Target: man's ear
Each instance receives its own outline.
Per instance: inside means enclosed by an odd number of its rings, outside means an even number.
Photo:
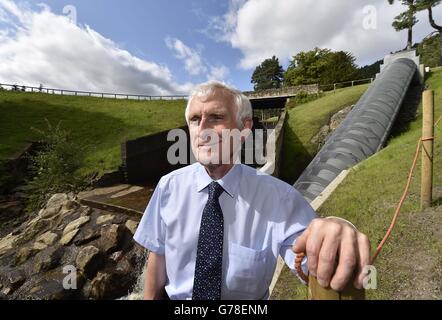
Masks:
[[[253,121],[250,117],[250,119],[247,119],[243,120],[243,127],[241,131],[242,132],[241,137],[241,143],[245,143],[244,142],[248,137],[251,133],[251,132],[253,125]],[[242,135],[244,134],[244,130],[246,130],[246,136]]]
[[[249,129],[251,130],[253,126],[253,120],[250,118],[243,120],[243,126],[244,124],[243,130],[245,129]]]

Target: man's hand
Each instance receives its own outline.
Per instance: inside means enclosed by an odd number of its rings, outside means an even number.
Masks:
[[[333,218],[323,219],[319,218],[313,220],[309,226],[297,240],[292,250],[296,253],[305,252],[307,256],[309,273],[316,277],[319,283],[322,287],[326,287],[330,286],[334,291],[342,291],[348,282],[355,276],[354,286],[359,289],[362,289],[364,275],[363,268],[370,263],[370,243],[366,235],[357,231],[348,223],[342,220]]]

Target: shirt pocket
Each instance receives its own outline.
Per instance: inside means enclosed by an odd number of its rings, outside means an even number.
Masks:
[[[266,281],[264,281],[266,275],[267,265],[267,249],[261,250],[256,250],[233,243],[229,243],[229,265],[227,266],[226,285],[229,290],[234,291],[248,293],[253,293],[259,296],[265,293],[268,288],[266,288]]]

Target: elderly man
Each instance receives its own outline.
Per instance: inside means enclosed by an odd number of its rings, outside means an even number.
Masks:
[[[303,263],[303,269],[316,276],[320,285],[340,290],[356,275],[354,285],[360,289],[363,279],[363,267],[369,263],[370,244],[367,237],[356,230],[352,224],[340,218],[319,218],[303,197],[290,185],[269,175],[260,174],[251,167],[238,163],[238,144],[229,145],[235,134],[227,138],[224,133],[237,130],[248,132],[253,126],[251,105],[247,98],[238,91],[218,82],[208,82],[197,87],[189,99],[185,114],[189,128],[192,150],[198,162],[162,176],[143,216],[134,238],[140,244],[150,251],[145,274],[144,299],[161,299],[165,292],[172,299],[268,299],[270,286],[279,254],[294,272],[295,252],[306,252],[308,258]],[[236,138],[244,140],[244,134]]]

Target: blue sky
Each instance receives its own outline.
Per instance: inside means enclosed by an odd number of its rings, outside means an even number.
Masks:
[[[165,1],[115,0],[81,0],[77,1],[52,0],[44,2],[50,6],[54,13],[62,14],[64,6],[73,4],[77,10],[77,23],[89,26],[106,37],[111,39],[130,52],[141,58],[167,65],[181,82],[190,81],[194,82],[205,81],[204,75],[192,76],[185,71],[181,61],[175,58],[173,52],[166,46],[165,38],[170,37],[179,39],[193,48],[199,50],[207,63],[214,65],[224,65],[230,69],[235,70],[241,55],[240,51],[234,49],[226,43],[216,41],[210,38],[206,33],[208,26],[208,18],[222,15],[228,10],[228,2],[212,0],[198,1],[169,0]],[[235,72],[230,77],[232,82],[241,87],[246,88],[250,87],[251,70],[240,72]]]
[[[242,90],[252,90],[250,79],[255,67],[266,58],[276,54],[284,68],[288,65],[290,58],[301,50],[312,50],[315,46],[352,52],[361,66],[382,58],[390,52],[402,49],[406,43],[406,32],[395,32],[391,26],[392,19],[404,9],[397,0],[395,6],[390,6],[386,0],[373,0],[369,3],[364,0],[222,0],[170,0],[164,1],[118,0],[0,0],[0,82],[34,85],[41,83],[47,87],[146,94],[167,94],[186,93],[197,83],[212,79],[224,81]],[[420,21],[415,28],[415,41],[419,41],[433,30],[429,25],[424,12],[418,15]],[[67,18],[72,16],[62,12],[67,6],[74,6],[76,14],[76,23],[70,25]],[[438,7],[434,13],[437,21],[442,25],[442,10]]]

